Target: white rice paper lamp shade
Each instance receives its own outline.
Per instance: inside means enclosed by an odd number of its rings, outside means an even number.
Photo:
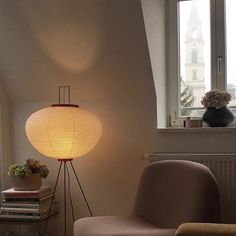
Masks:
[[[89,112],[80,108],[71,106],[53,106],[38,111],[32,114],[28,119],[26,123],[26,135],[31,143],[38,151],[46,156],[58,159],[69,159],[78,157],[84,155],[94,148],[101,136],[102,132],[102,125],[96,116]]]

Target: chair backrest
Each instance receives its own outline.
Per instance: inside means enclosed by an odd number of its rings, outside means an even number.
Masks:
[[[134,215],[141,217],[158,226],[164,228],[176,228],[181,224],[185,222],[209,222],[216,223],[220,221],[220,213],[219,192],[217,183],[215,178],[209,169],[203,165],[195,162],[180,160],[168,160],[166,161],[158,161],[151,164],[145,169],[142,175],[137,192],[133,210]]]

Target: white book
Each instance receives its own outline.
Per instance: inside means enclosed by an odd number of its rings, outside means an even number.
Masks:
[[[48,204],[43,206],[37,209],[38,208],[23,208],[15,207],[17,208],[9,207],[1,207],[0,210],[1,208],[1,213],[36,213],[41,214],[48,211],[50,207],[50,203]],[[52,210],[53,209],[56,207],[56,203],[54,202],[52,206]]]
[[[25,208],[36,209],[45,208],[46,206],[50,206],[52,199],[52,195],[46,198],[41,200],[41,201],[34,202],[14,201],[7,201],[3,200],[1,204],[1,207],[6,208]],[[55,201],[55,196],[54,198],[54,203]]]
[[[5,220],[9,219],[18,220],[31,220],[29,219],[36,220],[42,220],[47,218],[48,216],[48,212],[42,215],[30,215],[18,214],[20,215],[16,214],[0,214],[0,219],[5,219]],[[57,210],[52,210],[50,214],[50,216],[51,216],[57,213]]]
[[[40,203],[20,203],[22,202],[17,203],[13,202],[14,203],[10,202],[5,202],[5,201],[1,203],[1,206],[5,208],[23,208],[38,209],[40,207]]]
[[[23,198],[32,197],[42,197],[51,193],[52,191],[50,186],[42,186],[40,189],[31,191],[17,191],[12,188],[5,190],[1,192],[4,197],[7,198],[13,198],[20,197],[18,198],[25,197]]]

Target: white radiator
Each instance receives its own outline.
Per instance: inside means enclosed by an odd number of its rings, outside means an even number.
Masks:
[[[148,160],[152,162],[162,160],[179,160],[177,159],[195,161],[203,164],[207,166],[212,172],[215,176],[219,184],[221,203],[222,221],[228,223],[236,223],[236,153],[154,153],[152,154],[145,154],[141,157]]]

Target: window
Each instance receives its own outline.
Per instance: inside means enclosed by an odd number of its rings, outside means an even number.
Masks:
[[[201,117],[204,111],[201,104],[201,99],[205,92],[214,89],[226,90],[232,94],[232,100],[229,106],[236,116],[236,73],[234,55],[236,55],[236,31],[234,25],[236,21],[236,0],[168,0],[168,20],[169,24],[168,28],[168,66],[174,71],[168,74],[168,113],[175,124],[186,116],[197,117]]]
[[[192,64],[197,63],[198,63],[198,57],[197,59],[198,53],[198,52],[195,48],[193,51],[192,49],[191,55],[191,59],[192,57],[191,62]]]

